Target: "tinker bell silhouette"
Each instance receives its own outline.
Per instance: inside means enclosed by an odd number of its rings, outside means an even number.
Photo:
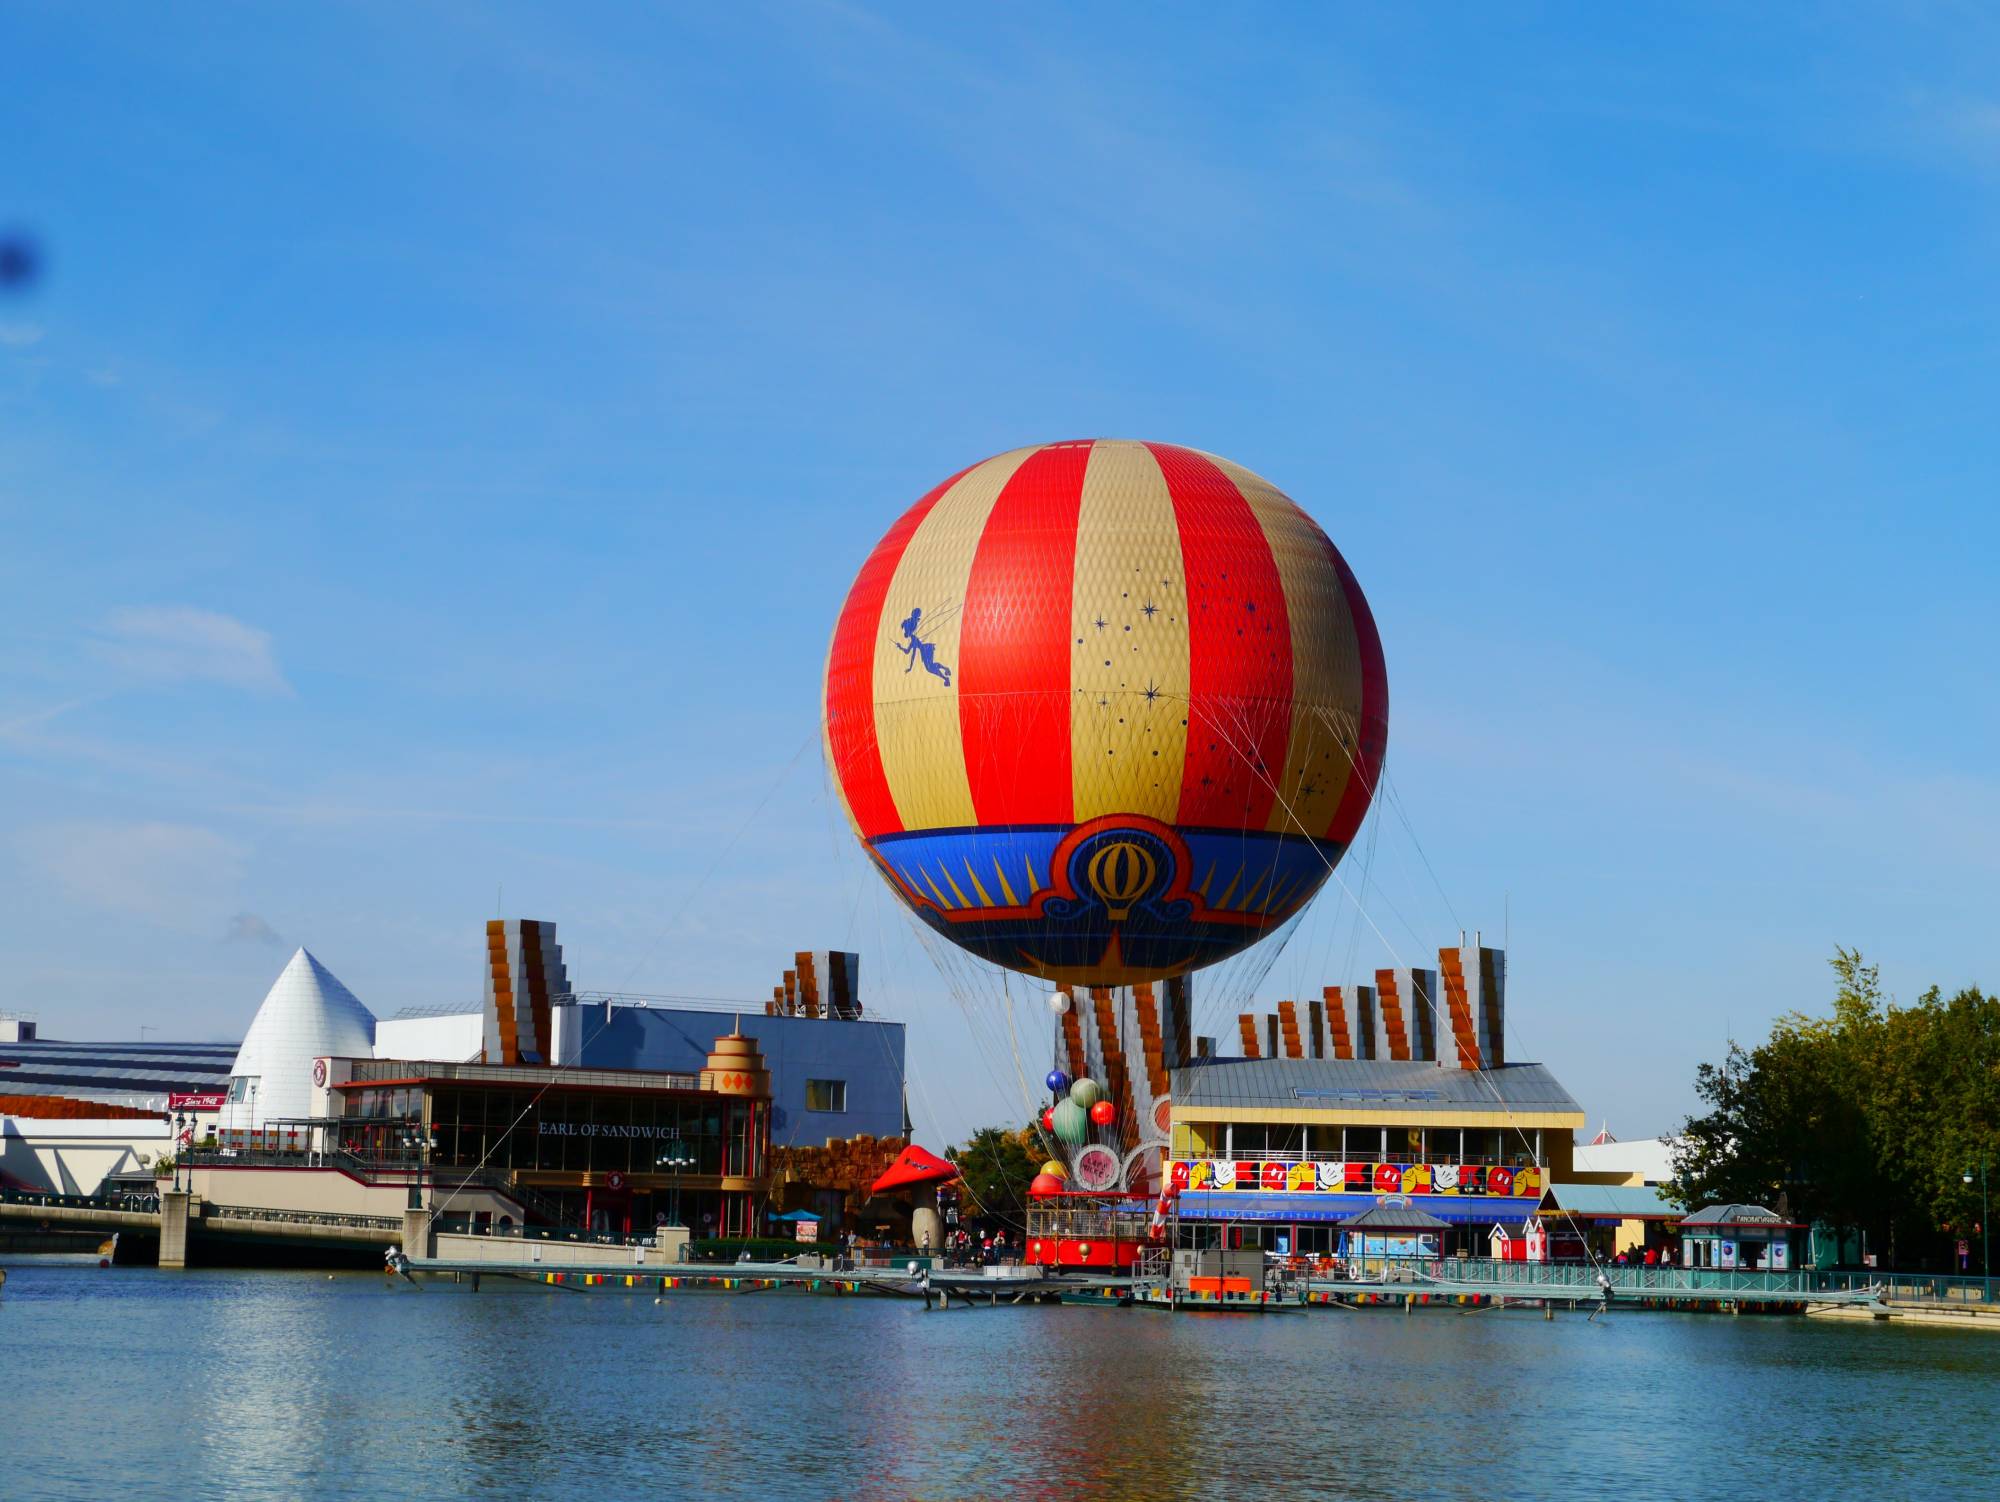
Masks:
[[[935,660],[935,646],[932,642],[920,639],[917,634],[922,612],[919,606],[901,624],[901,631],[907,641],[896,648],[908,658],[905,671],[907,675],[920,659],[928,673],[938,677],[949,687],[951,680],[951,668]]]

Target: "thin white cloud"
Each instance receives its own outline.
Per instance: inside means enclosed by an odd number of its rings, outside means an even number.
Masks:
[[[28,348],[40,342],[45,336],[46,330],[38,324],[0,324],[0,347],[13,348]]]
[[[229,921],[223,942],[232,944],[240,943],[274,947],[284,947],[284,937],[266,920],[258,914],[246,911],[235,914]]]
[[[12,744],[18,741],[25,741],[35,733],[62,716],[76,709],[97,702],[106,696],[102,694],[88,694],[75,697],[54,705],[17,714],[0,720],[0,744]]]
[[[133,607],[114,612],[99,630],[93,644],[97,654],[129,674],[151,681],[200,681],[221,683],[253,691],[292,696],[294,691],[279,667],[269,633],[224,614],[187,607]]]
[[[2000,168],[2000,103],[1990,96],[1922,89],[1910,92],[1902,99],[1901,132],[1888,138],[1915,152],[1929,164],[1988,177]]]
[[[29,869],[71,900],[89,907],[189,934],[213,934],[224,915],[241,910],[238,893],[248,857],[244,847],[203,827],[162,823],[69,822],[38,826],[22,832],[15,841]]]

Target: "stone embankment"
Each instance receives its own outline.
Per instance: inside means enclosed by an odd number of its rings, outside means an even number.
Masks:
[[[1938,1326],[2000,1333],[2000,1307],[1950,1302],[1886,1301],[1870,1305],[1813,1305],[1806,1312],[1811,1318],[1895,1322],[1911,1325]]]

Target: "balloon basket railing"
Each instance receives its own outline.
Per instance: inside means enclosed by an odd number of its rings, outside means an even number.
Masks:
[[[1034,1196],[1028,1201],[1026,1261],[1034,1266],[1107,1272],[1130,1270],[1147,1249],[1160,1245],[1152,1196],[1122,1192],[1068,1191]]]

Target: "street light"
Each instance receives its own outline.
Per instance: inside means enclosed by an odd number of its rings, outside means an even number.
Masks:
[[[677,1227],[682,1225],[680,1217],[680,1177],[685,1170],[696,1166],[697,1160],[687,1149],[676,1132],[668,1151],[657,1159],[658,1166],[669,1168],[673,1174],[673,1194],[670,1213],[671,1222]]]
[[[1981,1221],[1983,1278],[1991,1279],[1990,1260],[1990,1231],[1988,1223],[1988,1159],[1983,1153],[1978,1165],[1978,1176],[1981,1189],[1982,1207]],[[1962,1176],[1963,1182],[1969,1186],[1973,1181],[1973,1172],[1969,1167]]]
[[[420,1127],[406,1127],[399,1135],[399,1143],[407,1153],[414,1152],[417,1156],[417,1171],[409,1186],[408,1207],[412,1209],[422,1209],[422,1193],[429,1152],[436,1148],[435,1138]]]
[[[181,1171],[183,1160],[191,1157],[193,1142],[193,1131],[196,1119],[192,1111],[184,1112],[176,1110],[166,1113],[173,1130],[173,1170],[172,1187],[177,1193],[181,1187]],[[187,1182],[190,1192],[192,1185],[192,1161],[187,1163]]]
[[[439,1142],[420,1124],[405,1127],[396,1138],[405,1154],[416,1154],[416,1176],[410,1180],[410,1209],[417,1210],[424,1208],[424,1170],[430,1166],[430,1155]]]

